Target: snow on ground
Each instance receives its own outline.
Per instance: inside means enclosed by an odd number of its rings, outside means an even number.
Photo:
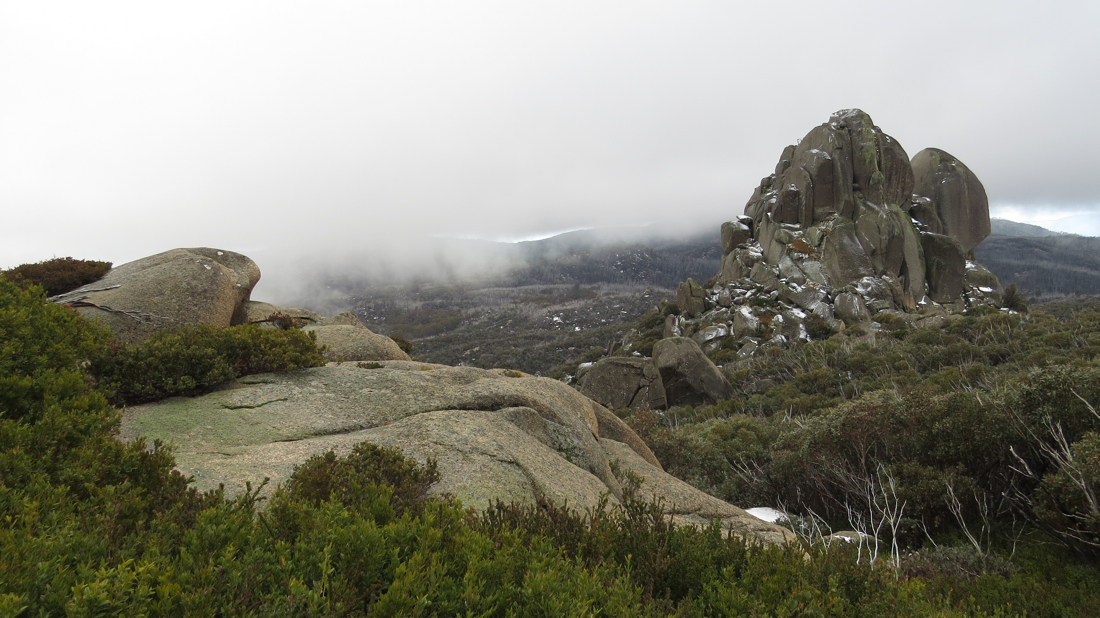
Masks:
[[[747,513],[762,520],[772,523],[787,519],[787,514],[782,511],[769,507],[756,507],[745,510]]]

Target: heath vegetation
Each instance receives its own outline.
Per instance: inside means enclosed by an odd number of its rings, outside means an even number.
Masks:
[[[217,491],[198,494],[177,471],[165,445],[115,440],[120,411],[110,402],[190,392],[223,377],[318,363],[316,345],[298,330],[195,329],[159,334],[147,351],[121,346],[105,330],[45,298],[44,290],[0,280],[0,518],[0,615],[298,615],[317,616],[480,615],[757,616],[1098,615],[1098,577],[1089,562],[1094,521],[1089,519],[1097,453],[1095,316],[1083,315],[1064,323],[1039,316],[974,315],[938,335],[958,341],[921,344],[919,330],[852,353],[861,364],[844,367],[831,345],[850,345],[840,337],[759,360],[759,374],[738,382],[751,403],[631,417],[672,470],[724,497],[785,498],[804,531],[861,515],[887,548],[898,538],[898,561],[886,549],[874,560],[865,544],[759,548],[713,526],[703,530],[673,526],[660,506],[635,499],[636,480],[626,477],[623,503],[582,513],[544,501],[526,505],[498,505],[479,515],[428,491],[437,477],[432,463],[416,464],[393,451],[365,444],[343,458],[328,453],[310,459],[266,501],[255,488],[230,501]],[[856,391],[835,382],[830,372],[843,370],[860,382]],[[923,344],[927,358],[899,364],[897,356]],[[799,362],[821,375],[800,382]],[[179,369],[156,368],[176,356]],[[144,392],[137,381],[166,385]]]

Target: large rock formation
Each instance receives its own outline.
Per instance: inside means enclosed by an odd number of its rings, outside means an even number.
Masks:
[[[960,310],[975,304],[1000,303],[1000,283],[972,259],[972,250],[989,232],[988,204],[982,184],[964,164],[942,150],[924,149],[911,162],[902,146],[880,129],[861,110],[842,110],[783,152],[773,174],[763,179],[745,207],[745,215],[722,226],[723,261],[720,273],[702,296],[709,309],[701,314],[685,311],[668,328],[712,348],[725,340],[710,334],[727,329],[746,352],[796,340],[812,340],[811,329],[820,336],[860,322],[871,331],[877,327],[869,321],[876,312],[892,311],[906,317],[917,312]]]
[[[931,233],[945,235],[957,241],[967,255],[972,255],[973,249],[991,233],[987,198],[983,185],[966,165],[948,153],[934,148],[928,148],[918,153],[912,161],[915,179],[914,190],[915,197],[927,198],[927,202],[921,201],[921,208],[911,212]]]
[[[783,152],[774,174],[764,178],[745,207],[746,218],[723,226],[723,282],[731,284],[747,277],[753,282],[766,285],[774,279],[782,299],[785,287],[794,289],[785,300],[828,321],[836,318],[829,301],[838,292],[859,292],[860,287],[886,288],[865,301],[874,308],[911,310],[929,303],[981,302],[986,299],[961,285],[966,271],[965,257],[989,232],[988,206],[982,184],[961,162],[941,150],[925,149],[911,163],[902,146],[874,125],[869,115],[859,110],[842,110]],[[733,238],[726,230],[735,226],[752,230],[751,240],[744,232]],[[929,284],[936,292],[929,297]]]
[[[99,281],[55,298],[68,304],[87,317],[101,321],[122,339],[134,343],[141,342],[157,330],[185,324],[207,323],[217,326],[228,326],[245,321],[243,306],[260,277],[259,268],[252,260],[238,253],[210,248],[192,248],[171,250],[113,268]]]
[[[242,492],[247,481],[256,487],[266,477],[278,484],[308,457],[333,450],[342,455],[360,441],[395,447],[419,461],[435,457],[443,480],[432,491],[456,495],[466,505],[480,509],[496,501],[531,501],[537,493],[581,509],[596,507],[605,493],[616,503],[622,491],[614,470],[629,470],[645,479],[641,492],[664,500],[678,523],[702,525],[716,518],[736,533],[765,542],[783,542],[794,537],[789,531],[759,520],[664,473],[649,449],[625,423],[596,403],[559,382],[508,371],[390,361],[379,363],[346,363],[284,374],[268,374],[241,379],[235,387],[195,398],[177,398],[127,409],[121,428],[122,438],[145,436],[174,443],[178,467],[202,490],[224,484],[230,496]]]
[[[965,165],[943,150],[924,149],[911,161],[901,145],[875,125],[864,111],[843,109],[783,151],[773,173],[763,178],[745,206],[744,215],[721,225],[722,260],[719,274],[704,286],[686,280],[677,291],[678,314],[667,316],[663,336],[688,338],[706,350],[736,350],[736,358],[745,358],[768,348],[828,336],[851,325],[868,334],[881,330],[873,318],[883,311],[908,322],[976,305],[1000,303],[1001,287],[995,276],[973,260],[973,249],[990,231],[987,200],[982,184]],[[720,387],[701,398],[670,385],[664,369],[660,370],[668,406],[709,402],[724,396]],[[587,382],[577,387],[606,401],[619,401],[603,389],[598,395]],[[636,332],[623,338],[618,354],[631,354]],[[712,375],[713,367],[698,369],[696,380]],[[658,362],[659,341],[651,362]]]

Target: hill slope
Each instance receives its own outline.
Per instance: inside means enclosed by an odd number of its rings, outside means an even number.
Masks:
[[[977,259],[998,277],[1003,285],[1016,284],[1022,292],[1033,297],[1063,297],[1067,296],[1100,294],[1100,238],[1069,235],[1039,237],[990,236],[974,250]]]

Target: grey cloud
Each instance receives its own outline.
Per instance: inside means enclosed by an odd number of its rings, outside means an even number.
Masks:
[[[1093,29],[1100,16],[1096,3],[930,2],[897,7],[871,2],[777,3],[497,3],[272,5],[268,3],[196,4],[175,8],[138,3],[71,5],[57,12],[40,2],[0,8],[0,178],[0,267],[68,254],[120,262],[177,246],[215,246],[273,256],[264,269],[269,282],[318,256],[357,255],[359,260],[417,265],[421,237],[521,238],[553,231],[666,220],[719,221],[739,213],[759,179],[771,171],[781,150],[840,108],[862,107],[912,155],[929,145],[945,149],[965,161],[985,183],[993,202],[1022,206],[1100,204],[1100,189],[1093,177],[1098,159],[1089,137],[1100,134],[1095,107],[1100,79]]]

